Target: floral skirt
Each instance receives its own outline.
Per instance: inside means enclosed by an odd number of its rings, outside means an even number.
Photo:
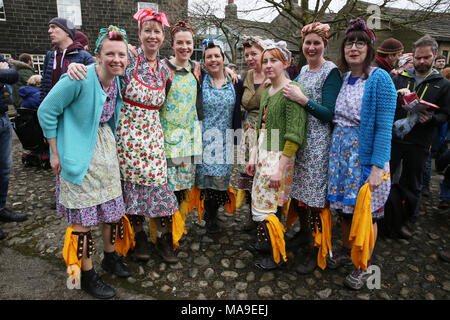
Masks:
[[[173,215],[178,209],[178,203],[174,192],[168,184],[152,186],[141,185],[126,181],[122,181],[123,196],[126,207],[126,213],[130,215],[139,215],[151,218],[159,218]]]
[[[359,160],[359,128],[353,127],[344,127],[336,126],[333,132],[330,151],[329,169],[328,200],[330,200],[330,208],[340,211],[343,215],[352,215],[354,210],[358,193],[370,174],[371,170],[371,166],[362,166]],[[389,195],[391,182],[389,178],[382,182],[380,186],[372,193],[371,204],[372,216],[373,220],[380,219],[385,215],[383,209]],[[385,162],[383,175],[389,174],[389,162]]]
[[[174,191],[188,190],[193,188],[195,181],[195,172],[196,168],[195,164],[187,164],[183,163],[182,165],[176,166],[172,166],[167,168],[167,175],[168,173],[167,180],[169,185],[172,189]]]
[[[277,211],[277,207],[283,206],[288,200],[292,183],[294,168],[294,155],[290,160],[287,165],[283,174],[280,188],[277,189],[270,187],[270,176],[275,173],[282,155],[282,151],[268,151],[262,148],[263,139],[264,133],[262,132],[259,138],[258,144],[259,142],[258,156],[252,190],[252,208],[253,220],[258,221],[264,220],[263,216],[275,213]]]
[[[59,176],[56,179],[56,192],[57,214],[60,216],[64,216],[69,224],[80,224],[84,226],[93,226],[99,223],[109,223],[118,221],[125,213],[125,205],[123,200],[120,182],[120,174],[118,162],[115,138],[109,125],[105,125],[98,128],[97,137],[93,155],[87,172],[81,185],[77,185],[70,182]]]

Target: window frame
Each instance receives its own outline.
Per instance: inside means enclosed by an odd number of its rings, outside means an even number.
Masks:
[[[0,0],[0,5],[1,3],[0,10],[0,21],[6,21],[6,14],[5,5],[3,0]]]

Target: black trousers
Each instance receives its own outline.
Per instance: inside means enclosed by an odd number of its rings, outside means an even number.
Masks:
[[[411,222],[416,222],[419,216],[419,212],[421,197],[422,183],[425,163],[430,153],[429,148],[414,144],[401,143],[392,141],[390,166],[390,170],[393,175],[402,161],[402,171],[399,183],[410,191],[418,196],[417,205],[413,214]]]

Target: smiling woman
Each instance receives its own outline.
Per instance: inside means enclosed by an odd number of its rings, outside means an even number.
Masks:
[[[172,47],[175,53],[175,58],[162,60],[170,71],[171,80],[166,86],[166,99],[160,113],[161,123],[164,134],[165,150],[168,166],[168,183],[175,193],[180,209],[181,216],[186,219],[188,214],[186,205],[180,205],[187,199],[195,181],[195,157],[201,156],[202,147],[200,121],[202,117],[201,98],[201,73],[199,63],[190,60],[193,51],[194,31],[190,25],[184,21],[180,21],[170,28]]]
[[[69,271],[75,266],[81,267],[81,289],[98,298],[112,298],[115,294],[115,290],[103,282],[93,268],[91,253],[93,245],[90,230],[92,226],[103,222],[104,258],[101,264],[103,269],[120,277],[128,277],[130,272],[116,251],[115,244],[115,235],[117,231],[117,222],[128,223],[125,215],[125,206],[121,191],[120,175],[115,138],[122,98],[118,76],[123,73],[127,65],[127,48],[125,31],[113,26],[100,30],[100,36],[96,43],[96,51],[98,63],[87,67],[88,78],[81,81],[72,81],[64,74],[58,82],[42,102],[38,111],[39,121],[51,148],[51,167],[56,176],[57,214],[65,217],[70,226],[67,230],[63,253]],[[126,254],[129,248],[126,248],[121,254]],[[77,243],[76,247],[70,243]]]

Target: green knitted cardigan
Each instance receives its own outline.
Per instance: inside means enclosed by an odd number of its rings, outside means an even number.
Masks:
[[[266,106],[266,119],[265,124],[266,134],[263,141],[263,147],[268,151],[282,151],[287,140],[298,144],[300,148],[305,148],[306,144],[307,126],[307,112],[298,104],[284,97],[282,88],[270,97],[269,90],[271,85],[264,90],[261,98],[258,122],[257,127],[257,137],[259,137],[264,109]],[[301,86],[296,82],[290,82],[290,84],[296,85],[304,92]],[[277,136],[278,131],[278,145],[276,142]]]

